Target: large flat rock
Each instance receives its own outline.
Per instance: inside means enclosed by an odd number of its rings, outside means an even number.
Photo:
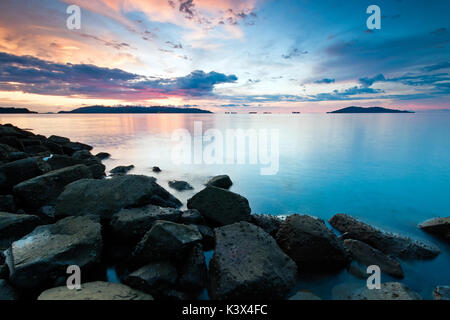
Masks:
[[[331,225],[343,234],[342,237],[346,239],[354,239],[364,242],[386,254],[390,254],[403,259],[430,259],[435,257],[440,254],[440,249],[433,244],[411,239],[406,237],[390,233],[376,228],[345,214],[337,214],[329,220]]]
[[[434,218],[426,221],[420,224],[419,223],[419,228],[426,232],[450,242],[450,217],[443,217],[441,218]]]
[[[32,215],[20,214],[15,214],[4,212],[0,212],[0,249],[5,249],[9,247],[11,243],[21,238],[32,231],[40,224],[41,224],[41,220],[36,216]]]
[[[127,207],[137,207],[152,204],[165,207],[177,207],[181,206],[181,202],[156,183],[156,178],[138,175],[128,175],[114,178],[101,180],[87,179],[79,180],[68,185],[56,201],[55,216],[73,216],[96,215],[104,219],[110,219],[112,215]]]
[[[34,231],[21,239],[12,243],[10,248],[6,251],[7,261],[10,272],[10,281],[14,286],[22,288],[36,288],[43,284],[57,284],[59,278],[67,279],[67,267],[71,265],[77,265],[84,270],[100,261],[100,257],[102,248],[101,225],[90,217],[69,217],[51,225],[45,225],[37,227]]]

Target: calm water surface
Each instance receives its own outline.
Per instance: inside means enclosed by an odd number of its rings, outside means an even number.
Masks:
[[[201,188],[210,176],[225,173],[230,175],[235,184],[231,190],[248,198],[253,213],[265,213],[279,215],[298,213],[310,214],[327,220],[336,213],[344,212],[385,229],[434,242],[441,248],[443,254],[431,261],[401,262],[405,272],[404,283],[428,298],[436,285],[450,285],[450,250],[448,245],[425,234],[416,227],[419,222],[438,216],[450,216],[450,113],[416,114],[333,115],[329,114],[269,115],[0,115],[0,122],[13,124],[47,136],[53,134],[65,136],[95,146],[94,152],[106,151],[112,154],[112,158],[104,162],[108,170],[118,165],[135,164],[134,173],[154,175],[160,183],[184,202]],[[275,175],[267,176],[260,175],[260,165],[178,165],[172,162],[171,153],[177,142],[170,140],[175,129],[186,129],[193,133],[194,121],[202,121],[203,129],[215,128],[225,133],[227,129],[278,129],[280,134],[279,147],[279,172]],[[330,298],[333,286],[348,282],[365,284],[345,272],[325,277],[316,276],[300,281],[298,288],[308,289],[325,298]],[[167,182],[173,179],[186,180],[195,187],[195,191],[179,193],[168,188]],[[164,171],[159,174],[153,174],[150,168],[154,166],[158,166]],[[383,276],[382,281],[393,280],[387,276]]]

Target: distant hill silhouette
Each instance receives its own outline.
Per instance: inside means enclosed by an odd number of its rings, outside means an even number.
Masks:
[[[168,107],[164,107],[156,106],[152,107],[132,106],[109,107],[105,106],[90,106],[78,108],[70,111],[61,111],[57,113],[64,114],[68,113],[87,114],[99,113],[104,114],[106,113],[111,114],[119,114],[142,113],[150,113],[148,114],[162,113],[213,113],[209,111],[196,108],[188,108]]]
[[[7,108],[0,107],[0,114],[35,114],[38,112],[31,111],[26,108],[22,108],[6,107]]]
[[[327,113],[415,113],[411,111],[398,110],[384,108],[380,107],[366,107],[368,108],[362,107],[351,106],[345,108],[333,111]]]

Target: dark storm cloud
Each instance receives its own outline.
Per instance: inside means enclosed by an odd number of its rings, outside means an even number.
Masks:
[[[21,91],[27,93],[68,96],[79,95],[100,98],[134,99],[157,98],[167,96],[196,96],[211,95],[215,85],[236,82],[238,77],[215,72],[206,73],[200,70],[195,70],[185,77],[171,78],[159,78],[147,77],[117,69],[104,68],[93,65],[81,64],[61,64],[49,62],[30,56],[17,56],[4,53],[0,53],[0,90],[7,91]]]

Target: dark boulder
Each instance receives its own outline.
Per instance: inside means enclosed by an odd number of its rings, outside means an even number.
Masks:
[[[193,224],[193,226],[197,227],[202,236],[202,240],[201,241],[203,248],[204,251],[209,251],[214,249],[215,245],[215,238],[213,229],[205,225],[199,224]]]
[[[157,173],[161,172],[161,169],[159,167],[155,166],[152,168],[153,173],[154,172]]]
[[[106,219],[110,219],[112,215],[118,212],[123,208],[145,206],[143,205],[152,204],[165,207],[177,207],[181,206],[181,202],[156,183],[156,178],[137,175],[127,175],[111,179],[99,180],[83,179],[72,183],[67,186],[56,202],[56,216],[71,216],[96,215]]]
[[[152,296],[133,289],[123,284],[118,283],[102,282],[95,282],[83,283],[80,290],[68,290],[66,286],[49,289],[43,292],[38,298],[38,300],[100,300],[104,301],[119,300],[153,300]]]
[[[70,139],[65,137],[55,136],[57,135],[53,135],[48,138],[49,142],[50,141],[57,144],[62,145],[69,143],[70,143]]]
[[[112,156],[108,153],[104,152],[99,152],[101,153],[98,153],[94,156],[101,161],[105,160],[111,157]]]
[[[211,186],[224,189],[229,189],[232,185],[233,184],[229,176],[227,175],[219,175],[210,179],[206,184],[207,186]]]
[[[295,287],[296,281],[297,268],[295,264],[278,246],[273,237],[257,226],[246,222],[240,222],[215,229],[216,245],[215,252],[209,266],[208,288],[211,299],[223,300],[234,299],[238,300],[267,299],[283,299]]]
[[[395,259],[384,254],[380,251],[374,248],[363,242],[356,240],[348,239],[343,241],[345,245],[349,250],[353,259],[365,266],[376,265],[380,267],[381,271],[394,277],[399,278],[403,278],[404,276],[402,268],[399,262]]]
[[[270,234],[270,235],[275,236],[279,229],[283,221],[282,219],[276,216],[271,215],[267,214],[252,214],[250,222],[260,227],[265,231]]]
[[[0,195],[0,212],[8,212],[12,213],[16,212],[16,205],[14,199],[12,195]]]
[[[450,242],[450,217],[444,217],[442,218],[436,218],[428,220],[420,224],[419,223],[419,228],[426,232],[427,232],[435,236]]]
[[[64,153],[62,148],[60,145],[48,140],[42,142],[42,146],[44,147],[53,154],[58,154],[62,155]]]
[[[182,259],[182,256],[193,246],[201,241],[202,237],[200,233],[196,227],[166,221],[158,220],[153,225],[151,228],[137,245],[132,255],[132,265],[144,265],[150,262],[166,259],[177,258]]]
[[[144,207],[136,208],[123,209],[113,216],[110,223],[112,235],[114,242],[136,245],[151,228],[154,222],[158,220],[163,220],[167,221],[178,222],[181,216],[181,211],[173,208],[165,208],[152,205],[149,205]]]
[[[64,189],[65,186],[75,181],[82,179],[87,179],[92,178],[92,174],[88,167],[84,165],[77,165],[49,172],[45,174],[20,183],[13,188],[13,192],[15,196],[24,208],[28,209],[33,212],[35,212],[41,207],[46,205],[53,204]]]
[[[358,240],[364,242],[386,254],[390,254],[403,259],[430,259],[435,257],[441,252],[435,245],[412,239],[380,230],[345,214],[337,214],[331,218],[329,222],[332,226],[343,234],[342,238]]]
[[[0,136],[0,143],[4,145],[7,145],[19,151],[24,151],[24,146],[19,138],[12,136]]]
[[[5,249],[9,247],[11,243],[21,238],[32,231],[41,223],[40,219],[36,216],[32,215],[20,214],[15,214],[3,212],[0,212],[0,249]]]
[[[246,221],[250,220],[251,210],[247,199],[240,195],[220,188],[212,187],[207,187],[188,200],[187,205],[188,209],[197,209],[207,220],[216,225],[226,225],[241,221]]]
[[[114,168],[109,172],[113,175],[124,175],[126,174],[133,169],[134,169],[134,165],[129,165],[131,166],[119,166]]]
[[[168,182],[169,187],[170,187],[178,191],[194,190],[192,189],[194,189],[188,182],[182,181],[173,180]]]
[[[31,157],[33,158],[28,158],[11,162],[0,166],[0,193],[5,192],[11,191],[12,187],[17,184],[21,182],[35,177],[43,174],[51,170],[50,165],[40,157]]]
[[[62,147],[64,153],[71,156],[76,152],[78,151],[85,150],[89,151],[93,149],[93,147],[86,144],[81,143],[77,142],[70,142],[63,144]]]
[[[80,267],[85,276],[89,274],[88,269],[100,261],[102,246],[101,225],[90,217],[69,217],[51,225],[45,225],[37,227],[34,231],[21,239],[12,243],[7,252],[7,261],[10,272],[10,280],[13,285],[20,288],[35,288],[45,285],[59,285],[61,280],[67,278],[67,267],[71,265],[76,265]]]
[[[8,145],[0,143],[0,161],[6,161],[4,162],[14,161],[12,160],[11,159],[11,153],[19,152],[18,151],[18,150]]]
[[[295,214],[287,217],[276,234],[276,239],[282,250],[296,262],[300,272],[306,271],[309,272],[337,270],[345,267],[350,261],[350,257],[343,244],[325,224],[322,220],[306,215],[301,215]]]
[[[144,266],[130,274],[125,278],[124,283],[133,288],[151,294],[156,297],[160,297],[165,290],[175,285],[177,281],[178,275],[176,267],[169,262],[164,261],[160,262],[155,262]]]
[[[182,263],[180,270],[179,286],[181,287],[183,291],[194,292],[198,293],[206,287],[207,279],[207,270],[205,258],[201,244],[197,244],[190,249],[186,259]]]
[[[204,224],[205,222],[204,218],[203,217],[199,211],[195,209],[189,209],[182,212],[181,219],[180,218],[181,223],[190,224]]]

